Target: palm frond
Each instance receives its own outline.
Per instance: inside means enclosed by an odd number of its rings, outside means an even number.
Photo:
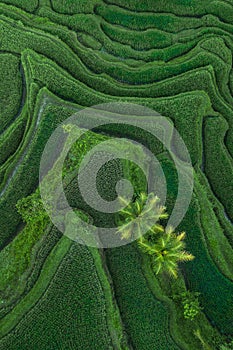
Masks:
[[[152,268],[156,275],[157,275],[161,272],[162,268],[162,263],[158,261],[159,262],[153,262],[152,264]]]
[[[151,231],[156,234],[157,232],[155,231],[162,232],[160,233],[164,232],[164,227],[163,226],[159,224],[156,224],[151,227]]]
[[[192,261],[195,257],[191,254],[185,251],[182,251],[179,256],[179,260],[182,261]]]
[[[180,241],[184,239],[186,235],[186,234],[184,231],[182,232],[176,236],[177,240]]]
[[[129,204],[128,202],[124,197],[120,196],[119,195],[118,199],[120,202],[122,204],[126,206],[130,205]]]
[[[178,276],[178,272],[177,268],[168,267],[168,272],[172,277],[177,278]]]
[[[144,243],[146,242],[142,240],[138,240],[138,244],[140,248],[143,252],[148,254],[151,255],[151,246],[146,243]]]

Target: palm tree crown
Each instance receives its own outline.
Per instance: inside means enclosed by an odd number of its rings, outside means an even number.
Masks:
[[[132,238],[137,239],[140,248],[152,258],[152,267],[156,274],[163,272],[167,272],[170,275],[176,278],[178,275],[178,263],[181,262],[190,261],[194,259],[193,255],[185,251],[185,232],[175,233],[173,228],[171,227],[165,230],[163,226],[156,222],[161,219],[165,219],[169,216],[165,211],[165,207],[159,205],[159,198],[152,193],[147,196],[145,193],[141,193],[132,204],[129,205],[124,198],[120,198],[121,203],[125,205],[125,208],[120,211],[118,218],[118,224],[120,224],[117,232],[121,234],[121,239],[128,239]]]
[[[153,244],[145,239],[139,240],[138,243],[141,249],[152,257],[152,267],[156,274],[165,271],[169,273],[172,276],[176,278],[178,274],[178,263],[181,262],[190,261],[194,259],[194,256],[184,250],[185,246],[184,240],[185,236],[185,231],[177,235],[173,230],[171,226],[166,233],[165,232],[157,238],[156,243]]]
[[[128,205],[127,201],[123,197],[119,197],[120,203],[126,206],[119,213],[118,218],[118,222],[119,227],[117,233],[121,233],[121,239],[129,239],[133,237],[135,239],[139,238],[143,233],[149,232],[152,230],[163,231],[163,227],[155,222],[159,221],[158,220],[167,218],[169,216],[165,211],[166,207],[159,205],[159,198],[152,193],[147,196],[145,193],[140,193],[140,194],[133,203]]]

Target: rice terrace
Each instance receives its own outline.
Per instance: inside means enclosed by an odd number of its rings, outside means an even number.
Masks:
[[[233,0],[0,0],[0,350],[233,350],[233,51]]]

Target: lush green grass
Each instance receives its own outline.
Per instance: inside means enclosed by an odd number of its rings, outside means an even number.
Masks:
[[[111,201],[115,199],[117,195],[116,190],[116,183],[126,177],[131,183],[135,192],[138,191],[140,187],[144,189],[146,181],[144,173],[134,163],[118,159],[114,159],[106,163],[99,171],[96,179],[96,183],[90,185],[90,191],[89,195],[91,195],[92,190],[92,186],[96,187],[100,196],[106,201]],[[79,187],[77,175],[73,179],[67,187],[66,194],[68,200],[71,206],[79,208],[90,214],[93,219],[94,224],[101,227],[114,227],[114,214],[101,212],[89,206],[82,197]],[[143,152],[141,148],[138,145],[134,151],[138,158],[142,159],[145,168],[148,174],[148,166],[149,168],[148,157]],[[97,137],[89,141],[86,150],[87,152],[91,146],[93,147],[101,141],[107,139],[102,137]],[[127,146],[123,151],[127,153],[132,152],[131,146]],[[77,157],[82,160],[83,155],[77,153]],[[87,170],[86,176],[88,177],[91,175]]]
[[[117,5],[123,8],[131,10],[137,12],[166,12],[180,15],[185,16],[185,15],[190,16],[197,17],[205,15],[209,13],[214,14],[222,18],[231,23],[232,15],[232,6],[226,2],[222,2],[216,1],[214,3],[210,0],[205,0],[201,2],[197,0],[177,0],[170,2],[165,0],[161,1],[157,0],[149,0],[145,2],[141,2],[140,0],[131,0],[126,3],[122,0],[105,0],[105,3]]]
[[[164,33],[163,31],[153,29],[149,29],[143,33],[127,30],[121,28],[115,27],[107,23],[103,23],[101,27],[105,34],[113,41],[121,43],[126,45],[130,45],[133,49],[141,51],[142,50],[148,50],[154,48],[161,49],[170,46],[173,42],[173,34]]]
[[[16,115],[20,107],[21,98],[22,92],[22,79],[20,71],[20,62],[19,57],[8,53],[0,53],[0,97],[1,95],[0,104],[0,133],[4,131],[10,124]]]
[[[118,57],[118,63],[123,60],[124,63],[128,63],[128,59],[133,59],[142,60],[138,62],[143,64],[143,61],[148,62],[158,60],[163,61],[167,61],[179,56],[188,51],[196,45],[198,41],[196,40],[190,40],[184,43],[177,43],[162,50],[160,49],[154,49],[147,51],[137,51],[128,45],[119,45],[119,42],[114,42],[107,36],[106,36],[101,27],[102,21],[98,18],[96,16],[79,14],[80,15],[66,16],[57,14],[46,8],[42,8],[39,13],[44,17],[48,17],[52,21],[63,25],[75,31],[84,32],[95,38],[99,42],[102,44],[101,52],[97,55],[103,56],[105,52],[111,54],[110,59],[112,61],[116,59],[114,56]],[[79,55],[82,55],[82,51],[78,47]],[[88,61],[84,60],[87,65]],[[98,14],[98,7],[96,11]],[[91,51],[89,54],[93,54]]]
[[[187,247],[196,257],[195,261],[185,268],[188,284],[192,290],[197,290],[202,294],[201,301],[205,309],[205,313],[215,327],[216,326],[224,334],[232,334],[232,325],[231,327],[233,306],[232,302],[233,284],[219,272],[209,255],[204,243],[199,219],[198,215],[199,207],[197,203],[193,202],[183,222],[182,227],[189,227],[189,232],[187,242]],[[193,225],[191,228],[191,222]]]
[[[141,260],[135,245],[131,244],[123,247],[106,250],[107,263],[113,279],[115,293],[122,317],[124,323],[134,349],[142,350],[156,348],[161,349],[179,349],[169,334],[169,329],[168,310],[165,304],[156,299],[149,288],[145,277],[142,272]],[[136,288],[131,288],[135,283],[136,280]]]
[[[48,227],[48,228],[41,239],[34,247],[31,252],[31,265],[19,278],[17,282],[17,287],[13,288],[11,294],[9,294],[7,300],[2,297],[0,298],[5,301],[1,304],[0,313],[0,319],[7,315],[17,304],[24,296],[28,294],[35,284],[39,277],[43,266],[47,258],[61,237],[61,233],[57,229],[53,227]],[[9,290],[10,285],[7,289]]]
[[[23,1],[25,0],[3,0],[2,2],[10,5],[14,5],[15,6],[23,9],[29,12],[31,12],[35,11],[39,4],[39,1],[37,0]]]
[[[221,272],[230,279],[233,280],[233,268],[232,264],[233,254],[231,241],[229,241],[225,235],[226,230],[230,236],[233,232],[231,228],[224,230],[224,227],[221,227],[219,219],[214,210],[214,206],[209,199],[206,193],[206,189],[201,182],[203,175],[199,172],[197,177],[195,179],[195,191],[198,197],[199,202],[200,206],[200,215],[201,223],[203,230],[204,237],[207,244],[209,253],[215,263]],[[210,220],[206,220],[207,217]],[[213,201],[213,195],[212,198]]]
[[[228,125],[224,119],[220,117],[211,117],[206,119],[204,125],[204,152],[205,156],[204,169],[210,184],[216,196],[225,207],[227,213],[233,221],[233,204],[232,197],[233,185],[232,180],[233,166],[232,159],[229,155],[228,151],[224,143],[225,134],[228,129]],[[223,142],[215,142],[220,136],[222,141]],[[221,179],[221,182],[218,180]]]
[[[17,164],[17,171],[8,185],[7,184],[6,190],[2,196],[0,202],[0,212],[5,213],[1,215],[1,227],[0,244],[3,246],[16,230],[20,222],[20,215],[17,213],[16,204],[19,199],[25,197],[34,191],[38,183],[39,177],[39,164],[42,152],[49,136],[57,125],[65,118],[65,114],[60,116],[61,119],[57,118],[56,122],[51,114],[47,114],[46,117],[42,116],[38,127],[35,133],[36,134],[30,133],[30,136],[33,137],[27,148],[27,152],[21,160],[20,163],[12,164],[13,170]],[[38,112],[44,97],[43,92],[38,99],[38,104],[35,110],[35,115],[34,124],[35,124],[38,116]]]
[[[51,0],[52,7],[56,12],[66,14],[84,13],[88,13],[92,12],[94,7],[99,2],[96,0],[92,0],[88,1],[84,0],[81,0],[77,2],[76,0]]]
[[[86,247],[71,243],[69,239],[63,238],[48,259],[44,267],[41,275],[35,286],[27,297],[17,307],[18,313],[13,322],[16,323],[21,317],[21,320],[13,331],[0,341],[0,349],[10,348],[13,349],[25,348],[23,349],[68,349],[75,347],[87,349],[113,349],[112,342],[107,323],[107,316],[105,298],[109,298],[109,294],[105,296],[101,285],[101,280],[96,269],[95,261],[92,254]],[[17,309],[8,315],[2,332],[13,325],[12,320]],[[30,306],[31,310],[22,318],[23,314]],[[105,288],[109,288],[107,285],[107,280],[104,280]]]
[[[193,194],[193,199],[185,217],[179,227],[181,230],[185,230],[187,233],[186,241],[187,245],[187,250],[191,252],[195,257],[194,261],[190,262],[183,267],[187,284],[191,290],[197,291],[201,293],[201,301],[204,306],[204,311],[206,315],[210,320],[212,324],[218,328],[223,333],[228,334],[232,334],[232,326],[231,328],[233,306],[232,302],[233,282],[226,278],[218,269],[211,258],[206,245],[200,215],[200,205],[197,197]],[[168,183],[170,196],[170,200],[168,203],[168,208],[173,205],[173,200],[175,199],[177,188],[176,190],[177,178],[174,169],[170,161],[165,161],[163,169],[168,176]],[[208,225],[209,214],[204,217],[205,225]]]
[[[8,161],[11,156],[12,157],[17,150],[20,144],[23,139],[24,133],[25,132],[27,119],[26,120],[25,115],[21,115],[23,116],[20,118],[7,129],[4,133],[0,135],[0,162],[1,168],[7,160]]]
[[[0,282],[0,293],[4,300],[11,298],[11,294],[15,294],[16,290],[20,290],[25,287],[24,282],[21,277],[31,267],[32,253],[35,246],[41,239],[49,222],[49,219],[42,204],[39,192],[38,190],[30,196],[18,202],[17,207],[21,214],[26,225],[22,231],[17,235],[15,239],[0,252],[0,269],[2,278]],[[77,171],[86,153],[100,143],[109,139],[109,137],[102,135],[89,132],[77,141],[72,147],[67,157],[63,167],[64,181],[68,181],[65,177],[71,176],[70,183],[66,182],[68,187],[67,192],[72,194],[72,196],[75,200],[73,206],[87,210],[88,206],[84,206],[80,192],[78,195],[71,185],[73,185],[72,171]],[[115,162],[111,162],[106,166],[104,170],[100,171],[97,181],[97,188],[106,200],[111,200],[116,194],[115,189],[115,185],[122,176],[122,168],[128,169],[127,162],[121,163],[117,160]],[[129,171],[127,170],[128,178],[134,177],[134,189],[138,188],[143,178],[143,174],[137,172],[137,169],[131,165]],[[54,116],[59,112],[62,116],[63,108],[50,108],[44,115],[45,120]],[[139,147],[137,147],[137,156],[145,156]],[[28,185],[36,185],[36,179]],[[129,152],[131,147],[121,151]],[[105,224],[108,220],[103,215]],[[74,176],[75,182],[78,179]],[[20,178],[16,177],[15,182]],[[95,220],[99,220],[95,216]]]
[[[36,282],[35,285],[26,296],[26,297],[21,300],[11,312],[1,319],[1,337],[5,336],[8,332],[12,330],[17,323],[22,319],[23,315],[27,312],[35,305],[37,301],[46,290],[51,280],[55,274],[63,258],[67,253],[71,245],[71,241],[64,237],[55,245],[49,256],[48,256],[44,265],[40,272],[40,276]]]
[[[97,1],[51,0],[32,1],[4,0],[0,5],[0,47],[3,52],[0,56],[0,132],[6,129],[0,136],[0,187],[6,190],[0,200],[0,246],[7,245],[0,255],[2,289],[8,285],[6,277],[17,272],[19,293],[11,294],[0,310],[2,336],[10,331],[0,342],[0,349],[110,349],[115,343],[115,348],[128,348],[122,333],[119,315],[112,296],[106,262],[110,271],[115,295],[129,340],[135,349],[200,349],[202,344],[193,334],[193,329],[200,326],[203,338],[214,348],[218,348],[213,339],[215,328],[227,335],[232,334],[232,255],[233,239],[232,226],[224,216],[224,209],[231,217],[233,136],[232,123],[232,96],[233,8],[229,1],[167,0],[128,1],[116,0]],[[154,279],[148,263],[133,245],[105,251],[106,261],[101,258],[98,251],[72,244],[63,238],[52,252],[60,236],[55,230],[43,232],[41,242],[30,230],[17,231],[21,222],[15,207],[16,201],[34,191],[38,184],[39,161],[46,141],[57,125],[82,107],[110,101],[134,102],[151,107],[172,120],[187,145],[195,170],[195,187],[192,202],[180,227],[187,232],[187,249],[197,257],[194,261],[183,266],[182,270],[187,287],[199,292],[203,311],[196,323],[185,323],[180,306],[170,298],[168,281]],[[146,186],[141,172],[130,163],[118,160],[109,163],[98,173],[97,186],[104,199],[111,200],[116,198],[115,183],[124,176],[132,180],[137,190]],[[158,156],[165,148],[147,133],[134,128],[117,126],[97,130],[106,134],[93,139],[87,137],[85,147],[74,149],[67,163],[72,169],[74,159],[80,163],[86,150],[107,137],[115,136],[128,137],[140,142]],[[86,205],[81,198],[75,177],[68,186],[66,192],[71,205],[87,210],[93,217],[95,223],[107,226],[113,225],[113,215],[101,214]],[[177,178],[171,163],[165,156],[160,157],[168,182],[167,210],[171,213],[177,191]],[[24,71],[26,82],[26,101],[23,101],[22,76]],[[182,154],[171,135],[167,136],[178,154]],[[172,286],[175,290],[186,289],[181,278],[181,286]],[[138,156],[143,158],[144,154],[138,147]],[[89,121],[82,120],[84,127]],[[15,175],[7,182],[13,171]],[[20,56],[23,63],[20,70]]]
[[[196,318],[192,321],[184,318],[184,310],[180,302],[177,301],[176,297],[187,290],[185,284],[185,280],[180,272],[178,279],[174,280],[165,275],[155,275],[151,267],[151,261],[150,257],[144,254],[139,249],[138,252],[142,260],[142,268],[144,275],[153,294],[168,307],[170,316],[169,321],[169,330],[173,338],[181,349],[195,350],[200,348],[200,341],[195,337],[194,332],[198,328],[200,328],[202,335],[205,339],[205,341],[215,349],[220,339],[221,343],[221,337],[215,328],[213,328],[206,317],[203,312],[200,312]]]
[[[103,17],[106,21],[110,23],[119,25],[127,28],[137,30],[137,31],[144,30],[151,28],[157,28],[163,31],[168,32],[174,33],[181,30],[198,28],[200,25],[201,19],[197,18],[176,17],[175,15],[167,13],[139,13],[135,12],[127,11],[120,7],[103,4],[95,7],[95,13]]]
[[[125,97],[122,101],[137,102],[145,103],[149,106],[154,108],[162,114],[170,117],[174,120],[175,124],[185,141],[189,150],[194,164],[199,160],[200,162],[200,144],[201,122],[201,118],[210,108],[210,103],[207,95],[203,95],[200,93],[195,93],[192,97],[188,96],[166,99],[147,99],[146,102],[142,99],[130,98]],[[77,103],[85,103],[87,106],[104,102],[117,101],[119,99],[102,94],[93,92],[93,90],[87,88],[83,85],[79,84],[71,77],[65,76],[61,69],[49,61],[49,65],[44,66],[41,59],[36,55],[31,52],[26,56],[31,66],[34,67],[33,72],[33,76],[36,80],[40,79],[47,88],[61,97],[67,100],[71,100]],[[158,87],[163,94],[169,95],[169,88],[179,92],[184,91],[187,85],[188,87],[190,75],[188,75],[183,77],[183,84],[178,84],[181,79],[162,84]],[[208,81],[209,75],[203,71],[194,75],[193,84],[197,83],[199,79],[204,79],[198,75],[204,75],[204,78]],[[192,113],[194,109],[199,113],[198,117]],[[53,80],[47,79],[51,75],[53,76]],[[193,130],[195,130],[196,136],[193,135]],[[48,62],[45,58],[43,62]]]

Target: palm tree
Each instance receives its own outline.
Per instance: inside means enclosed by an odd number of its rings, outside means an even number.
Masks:
[[[143,238],[138,241],[139,246],[145,253],[149,254],[152,258],[152,267],[156,274],[163,272],[167,272],[173,277],[177,278],[178,274],[178,263],[181,262],[190,261],[194,259],[194,256],[184,250],[185,246],[184,240],[185,236],[185,231],[177,235],[171,226],[165,233],[165,231],[156,238],[154,243]]]
[[[148,195],[143,192],[139,194],[139,195],[133,203],[128,205],[128,202],[123,197],[119,197],[120,203],[125,206],[119,213],[117,223],[119,227],[117,233],[121,233],[121,239],[128,239],[132,238],[136,239],[140,237],[144,233],[150,234],[152,232],[161,232],[164,230],[162,226],[155,223],[161,219],[165,219],[169,216],[165,211],[166,207],[159,205],[159,198],[152,193]]]
[[[126,207],[120,211],[117,224],[120,225],[117,232],[121,234],[121,239],[128,239],[132,238],[137,239],[140,249],[152,257],[152,266],[155,273],[158,274],[163,272],[167,272],[176,279],[178,275],[178,263],[181,262],[190,261],[194,259],[193,255],[185,251],[185,246],[184,239],[186,234],[183,232],[176,234],[173,228],[169,227],[166,231],[162,225],[155,223],[161,219],[165,219],[169,216],[165,211],[165,207],[159,205],[159,198],[152,193],[147,196],[145,193],[141,193],[132,204],[128,205],[128,203],[124,198],[120,197],[120,202]]]

